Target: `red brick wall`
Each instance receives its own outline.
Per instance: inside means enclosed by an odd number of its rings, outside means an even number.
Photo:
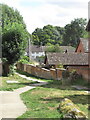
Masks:
[[[89,66],[84,66],[86,67],[82,66],[69,66],[68,69],[69,71],[76,70],[78,74],[80,74],[84,77],[82,78],[86,78],[85,79],[90,81],[89,78],[90,69]]]
[[[22,64],[18,63],[17,65],[17,69],[21,70],[22,71],[26,72],[38,77],[47,79],[51,79],[60,80],[62,77],[62,71],[64,70],[59,69],[55,70],[55,69],[48,70],[44,68],[40,68],[33,65]]]
[[[81,53],[80,52],[84,53],[84,51],[85,53],[81,40],[76,50],[77,53]]]

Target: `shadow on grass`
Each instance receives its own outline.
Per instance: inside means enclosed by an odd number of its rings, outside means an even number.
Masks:
[[[14,83],[11,85],[21,85],[19,86],[23,85],[28,86],[32,86],[37,83],[40,83],[36,81],[33,82],[23,83]]]
[[[80,94],[82,95],[77,94],[79,95],[70,95],[66,97],[71,100],[72,100],[73,103],[77,104],[81,104],[85,105],[86,104],[90,104],[90,95],[86,95]]]
[[[62,84],[62,80],[50,80],[38,77],[37,77],[26,72],[23,72],[19,70],[15,70],[20,74],[25,75],[25,76],[34,78],[35,79],[40,79],[45,81],[49,83],[46,85],[42,85],[42,87],[48,88],[52,88],[64,90],[73,90],[77,91],[77,89],[70,86],[76,85],[80,85],[81,81],[82,82],[81,80],[79,84],[79,81],[77,84],[77,82],[74,84],[68,83],[68,82],[64,84]],[[86,87],[88,88],[89,90],[90,85]],[[82,91],[86,89],[84,89],[79,90]]]
[[[90,104],[90,100],[89,102],[90,96],[88,95],[66,95],[68,96],[60,97],[50,97],[42,98],[39,100],[52,102],[57,102],[57,103],[61,102],[61,100],[65,99],[63,98],[68,98],[69,99],[75,104],[84,104],[82,105]]]

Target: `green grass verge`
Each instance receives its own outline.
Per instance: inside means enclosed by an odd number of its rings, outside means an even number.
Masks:
[[[0,91],[13,91],[15,89],[26,86],[27,85],[33,84],[34,83],[38,83],[33,81],[27,80],[26,79],[19,76],[15,74],[14,75],[6,77],[2,77],[1,79],[2,83],[0,85]],[[17,81],[20,83],[8,83],[5,81],[9,81],[8,80],[13,81]]]
[[[82,110],[88,117],[88,100],[90,96],[86,93],[84,91],[80,91],[72,89],[70,86],[65,86],[65,85],[63,86],[56,81],[51,83],[50,83],[47,85],[33,89],[22,94],[21,95],[22,100],[23,100],[26,105],[28,109],[23,115],[18,118],[62,118],[62,113],[59,112],[57,108],[58,108],[61,100],[65,98],[67,98],[71,100],[72,100],[72,102],[78,106],[79,106],[80,110]],[[90,111],[89,112],[90,114]]]

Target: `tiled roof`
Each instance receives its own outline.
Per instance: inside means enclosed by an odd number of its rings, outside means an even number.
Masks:
[[[67,52],[75,52],[75,48],[71,46],[60,46],[60,48],[64,53],[67,49]]]
[[[48,46],[41,46],[31,45],[30,48],[32,52],[45,52]],[[75,52],[75,48],[71,46],[60,46],[60,50],[61,48],[62,52],[65,52],[67,49],[67,52]],[[27,47],[26,51],[28,52],[29,49]]]
[[[45,48],[45,45],[44,47],[42,46],[31,45],[30,48],[31,51],[34,52],[43,52]],[[26,50],[28,53],[29,48],[27,48]]]
[[[86,53],[47,53],[47,58],[48,64],[56,65],[60,64],[67,65],[88,65],[88,54]]]

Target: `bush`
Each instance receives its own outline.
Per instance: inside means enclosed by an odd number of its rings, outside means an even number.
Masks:
[[[70,77],[69,78],[71,81],[71,83],[76,82],[78,80],[79,80],[83,79],[82,75],[79,74],[75,71],[74,71],[70,73]]]
[[[67,78],[70,77],[70,72],[67,70],[66,70],[62,72],[62,76],[63,78]]]
[[[29,57],[27,56],[23,56],[19,61],[20,63],[25,64],[29,64]]]

